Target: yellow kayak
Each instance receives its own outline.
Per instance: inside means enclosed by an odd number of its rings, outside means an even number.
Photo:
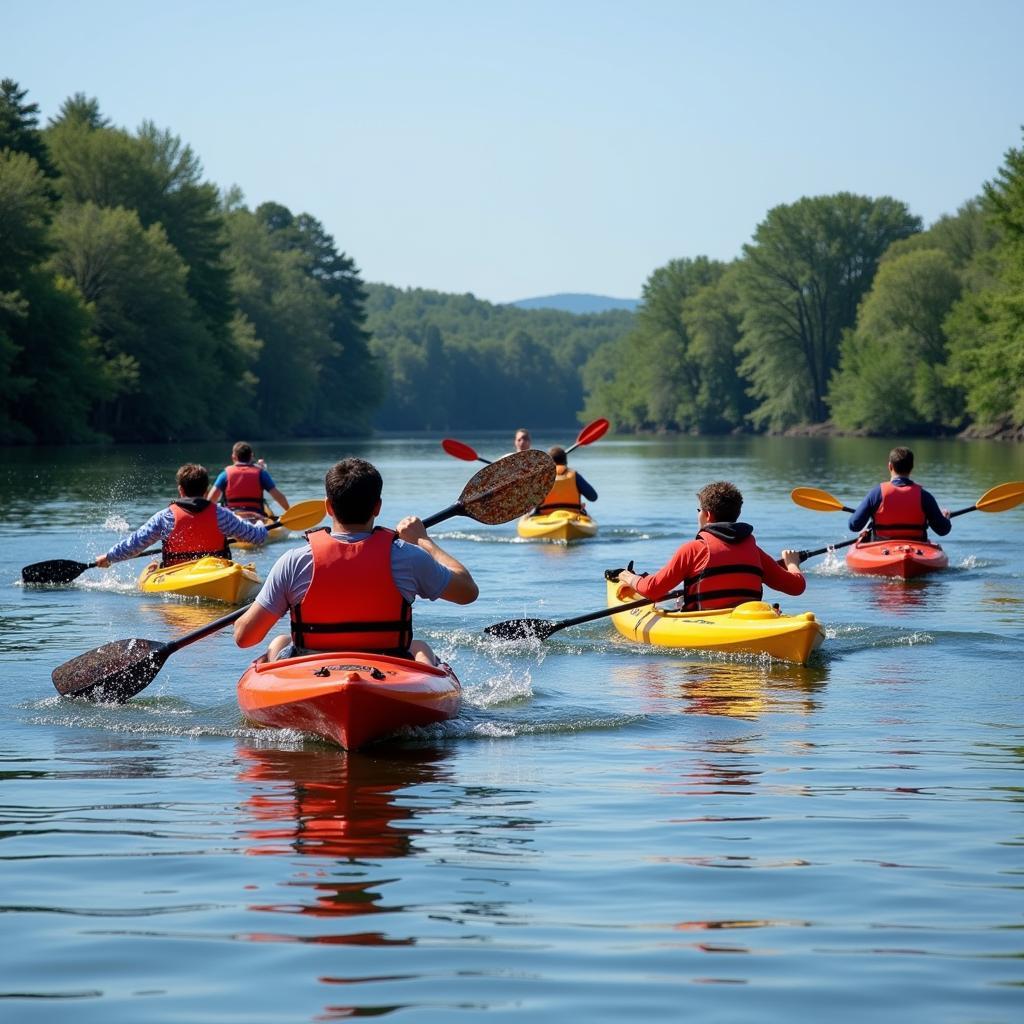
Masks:
[[[222,602],[229,604],[243,604],[255,595],[261,585],[253,564],[241,564],[228,559],[216,557],[205,557],[194,561],[185,562],[162,568],[154,564],[148,565],[138,579],[138,588],[146,593],[159,594],[172,594]]]
[[[783,661],[805,664],[811,653],[820,646],[825,632],[811,612],[790,615],[782,614],[765,601],[751,601],[730,609],[689,612],[667,611],[650,604],[610,616],[619,634],[632,640],[664,647],[713,651],[764,654]],[[620,599],[617,595],[619,583],[607,580],[607,608],[629,603],[631,598]]]
[[[517,533],[521,538],[563,542],[593,537],[597,534],[598,524],[584,512],[578,512],[568,509],[557,509],[550,512],[521,518],[517,524]]]
[[[278,526],[268,529],[266,544],[270,544],[285,540],[289,535],[290,531],[285,526]],[[257,550],[264,546],[240,540],[232,539],[231,547],[242,550]]]

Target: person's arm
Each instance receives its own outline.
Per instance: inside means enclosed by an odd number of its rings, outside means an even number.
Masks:
[[[859,532],[867,526],[881,502],[881,488],[877,484],[862,501],[850,517],[848,523],[848,528],[853,532]]]
[[[782,552],[783,567],[762,549],[758,548],[763,576],[763,581],[766,586],[791,596],[797,596],[803,593],[806,588],[806,579],[799,567],[799,554],[796,550],[787,549]]]
[[[246,611],[234,624],[234,639],[237,646],[244,648],[253,646],[261,641],[268,634],[280,617],[261,605],[258,601],[254,601]]]
[[[278,559],[272,567],[262,588],[252,604],[234,625],[234,640],[239,647],[248,647],[259,643],[267,634],[278,620],[288,613],[289,608],[299,604],[304,596],[312,579],[313,561],[310,549],[307,545],[287,552]]]
[[[922,506],[929,528],[939,536],[947,536],[951,530],[952,526],[948,511],[941,509],[933,495],[926,490],[922,489]]]
[[[235,538],[253,544],[260,545],[266,542],[268,532],[266,527],[260,522],[249,522],[223,506],[216,506],[217,524],[219,529],[225,536]]]
[[[430,538],[421,520],[413,515],[402,520],[396,527],[396,531],[401,540],[420,548],[451,573],[451,577],[444,589],[438,596],[442,599],[461,605],[469,604],[475,601],[479,595],[479,589],[468,570],[456,559],[446,552]]]
[[[97,556],[96,565],[105,569],[112,563],[127,559],[142,551],[152,542],[164,539],[172,532],[174,525],[174,516],[170,509],[164,509],[152,516],[146,523],[127,538],[110,549],[106,554]]]
[[[261,465],[260,480],[263,490],[271,495],[277,503],[285,511],[289,509],[290,505],[285,495],[276,486],[275,482],[267,470]]]
[[[708,557],[708,548],[701,540],[694,540],[685,543],[679,547],[670,560],[656,573],[643,577],[629,570],[622,570],[619,575],[620,582],[631,588],[640,596],[659,600],[674,589],[677,585],[687,578],[696,574],[706,564]]]
[[[268,493],[270,494],[281,508],[286,511],[291,507],[285,495],[277,488],[275,487],[270,489]]]
[[[577,472],[576,475],[576,483],[582,497],[589,501],[594,501],[598,500],[598,495],[595,489]]]
[[[210,501],[216,503],[221,499],[226,490],[227,482],[227,476],[226,471],[222,470],[208,491],[206,497]]]

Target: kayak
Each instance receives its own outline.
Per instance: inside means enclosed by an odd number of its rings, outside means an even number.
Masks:
[[[237,688],[238,704],[245,718],[259,725],[302,731],[329,741],[352,751],[408,727],[424,726],[453,718],[458,714],[462,687],[449,665],[435,667],[409,659],[362,652],[321,652],[269,662],[261,656],[241,676]]]
[[[780,613],[775,606],[763,601],[751,601],[730,609],[688,612],[668,611],[649,604],[610,616],[620,635],[636,641],[669,648],[764,654],[783,661],[805,664],[811,653],[820,646],[824,637],[824,630],[810,611],[791,616]],[[618,582],[607,581],[607,607],[612,608],[637,598],[618,599]]]
[[[253,597],[262,584],[252,563],[243,564],[219,557],[205,557],[193,561],[185,562],[162,568],[155,564],[148,565],[138,579],[138,586],[143,592],[153,594],[169,594],[206,599],[231,604],[241,604]]]
[[[853,571],[864,574],[879,575],[908,579],[946,568],[948,564],[948,557],[940,544],[923,541],[883,540],[877,541],[858,542],[847,551],[846,558],[848,567]]]
[[[290,532],[285,526],[277,526],[268,529],[267,539],[263,544],[270,544],[285,540],[288,536]],[[257,550],[264,546],[240,540],[234,539],[231,542],[231,546],[237,549],[246,550]]]
[[[522,517],[517,524],[517,534],[524,539],[537,539],[549,541],[564,542],[592,537],[596,535],[598,527],[597,523],[585,513],[566,509],[557,509],[547,513]]]

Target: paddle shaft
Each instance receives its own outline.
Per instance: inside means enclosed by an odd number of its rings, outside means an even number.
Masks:
[[[684,590],[675,590],[656,599],[645,598],[624,604],[553,623],[546,629],[544,634],[545,638],[555,632],[568,627],[585,623],[637,608],[655,604],[659,602],[683,596]]]

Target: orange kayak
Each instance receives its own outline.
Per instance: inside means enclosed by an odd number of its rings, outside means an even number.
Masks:
[[[948,567],[948,558],[941,545],[925,541],[881,540],[857,543],[848,550],[846,557],[848,567],[858,573],[911,579]]]
[[[238,703],[245,718],[260,725],[309,733],[352,751],[409,727],[424,726],[453,718],[458,714],[461,696],[461,683],[447,664],[436,668],[416,661],[391,656],[350,652],[323,652],[269,662],[260,657],[241,676],[237,688]]]

